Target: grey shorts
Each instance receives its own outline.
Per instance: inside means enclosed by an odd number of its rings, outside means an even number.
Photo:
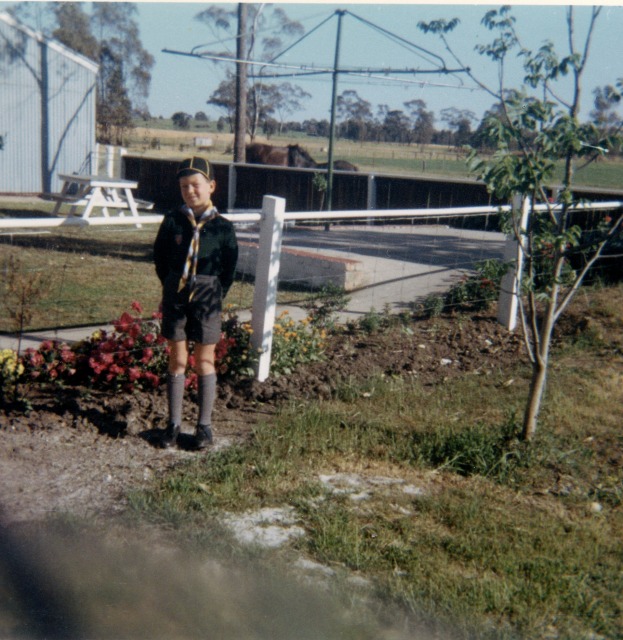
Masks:
[[[162,324],[162,334],[166,339],[176,341],[186,340],[202,344],[215,344],[219,341],[221,334],[222,310],[222,291],[220,282],[216,276],[197,276],[194,295],[191,301],[188,300],[190,291],[188,286],[178,293],[179,274],[170,273],[165,281],[163,289],[162,308],[163,317]]]

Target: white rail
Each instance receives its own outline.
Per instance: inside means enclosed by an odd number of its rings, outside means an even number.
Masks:
[[[276,305],[281,248],[284,222],[291,221],[412,218],[429,219],[495,214],[510,210],[510,206],[485,206],[430,209],[360,210],[321,212],[285,212],[285,199],[273,196],[264,196],[261,213],[224,213],[224,217],[234,222],[247,223],[260,222],[259,243],[252,314],[253,346],[261,353],[256,373],[257,379],[261,381],[269,376]],[[119,216],[114,218],[40,218],[0,219],[0,229],[16,229],[49,228],[69,226],[95,226],[136,225],[137,219],[133,216]],[[515,328],[519,286],[520,269],[514,268],[506,276],[500,296],[498,320],[510,330]],[[574,206],[572,210],[611,210],[623,207],[623,201],[609,201],[607,202],[584,203]],[[519,265],[521,258],[515,237],[508,237],[505,255]],[[163,220],[163,215],[140,215],[140,224],[158,224]],[[557,205],[537,205],[533,208],[538,211],[557,210],[561,207]]]

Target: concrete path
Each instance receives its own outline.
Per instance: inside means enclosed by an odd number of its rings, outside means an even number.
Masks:
[[[359,226],[332,226],[328,232],[321,227],[289,227],[284,234],[283,243],[286,247],[318,252],[319,254],[347,258],[360,261],[368,280],[364,286],[349,292],[350,301],[347,309],[341,316],[341,320],[357,318],[373,309],[381,313],[386,308],[393,313],[408,310],[414,303],[430,294],[445,291],[476,263],[489,258],[504,259],[505,236],[501,233],[451,228],[445,225]]]

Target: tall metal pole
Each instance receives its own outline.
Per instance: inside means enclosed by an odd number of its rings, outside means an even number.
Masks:
[[[341,31],[342,19],[345,13],[345,10],[337,10],[338,20],[335,55],[333,73],[332,100],[329,139],[328,166],[326,204],[328,212],[332,210],[333,170],[333,160],[337,96],[337,91],[339,68],[339,61],[341,37]]]
[[[247,70],[246,59],[247,5],[241,1],[238,5],[237,61],[236,66],[236,110],[234,142],[234,163],[241,163],[245,161],[245,149],[247,120],[246,116],[247,108]]]

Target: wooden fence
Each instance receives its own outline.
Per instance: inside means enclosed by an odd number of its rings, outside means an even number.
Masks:
[[[353,173],[336,171],[334,175],[333,196],[333,210],[426,208],[495,205],[484,185],[475,180],[426,177],[413,177],[361,172]],[[289,211],[315,211],[323,208],[324,194],[314,187],[314,176],[322,171],[311,169],[296,169],[260,165],[223,163],[214,162],[213,167],[218,187],[214,203],[221,211],[258,210],[262,208],[262,198],[267,194],[285,198]],[[179,191],[175,177],[178,160],[166,160],[127,155],[123,159],[122,177],[139,182],[138,198],[154,202],[157,210],[167,210],[180,202]]]
[[[334,175],[333,196],[333,211],[356,210],[490,206],[501,204],[491,197],[484,184],[476,180],[466,178],[401,176],[378,173],[351,173],[335,171]],[[324,195],[314,187],[314,176],[320,170],[287,168],[257,165],[213,162],[213,168],[218,186],[214,204],[223,212],[261,210],[264,195],[269,194],[286,199],[288,211],[315,211],[323,209]],[[122,164],[122,177],[139,182],[138,198],[153,202],[157,211],[165,211],[181,203],[175,174],[178,160],[167,160],[125,155]],[[577,197],[595,201],[604,201],[623,198],[623,190],[576,187],[573,191]]]

